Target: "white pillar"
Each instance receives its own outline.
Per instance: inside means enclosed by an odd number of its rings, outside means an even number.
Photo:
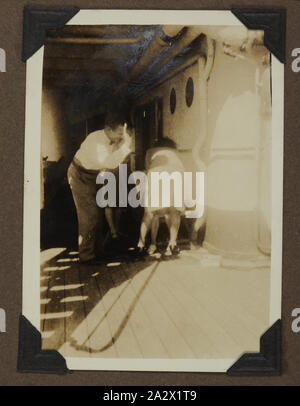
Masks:
[[[223,51],[222,46],[217,43],[214,65],[208,85],[208,138],[206,142],[207,153],[206,194],[207,217],[206,222],[206,232],[204,246],[212,251],[220,254],[225,257],[251,259],[261,255],[258,246],[258,211],[259,187],[258,154],[260,143],[261,122],[260,105],[260,96],[257,91],[257,70],[260,62],[253,57],[249,61],[226,55]],[[271,182],[271,178],[264,182]]]

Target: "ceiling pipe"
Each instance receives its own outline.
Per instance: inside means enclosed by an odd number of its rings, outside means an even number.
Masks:
[[[215,54],[215,41],[212,39],[206,36],[207,45],[206,56],[206,62],[204,72],[204,76],[206,81],[208,81],[210,77],[211,71],[213,66]]]
[[[137,78],[142,74],[147,72],[147,76],[157,74],[162,68],[182,51],[193,41],[202,34],[202,27],[198,26],[184,27],[180,26],[181,30],[176,32],[175,27],[172,33],[174,34],[172,42],[165,41],[164,44],[165,44],[164,49],[168,46],[170,47],[170,51],[166,53],[162,60],[152,66],[154,67],[147,71],[147,69],[151,63],[152,63],[158,58],[162,51],[158,53],[153,50],[154,49],[149,49],[153,43],[153,41],[147,49],[144,54],[147,54],[147,58],[145,60],[141,60],[143,57],[139,60],[128,76],[122,84],[114,93],[117,94],[127,85],[133,80]],[[165,33],[170,30],[170,26],[163,26],[163,32]],[[159,39],[157,41],[161,43],[161,36],[158,35]]]
[[[167,55],[159,65],[157,63],[153,68],[153,69],[147,72],[147,78],[151,75],[155,76],[171,61],[179,55],[182,50],[192,42],[196,40],[193,47],[182,59],[180,65],[174,68],[170,68],[167,73],[164,74],[148,87],[146,88],[149,90],[154,88],[160,85],[180,72],[184,70],[188,67],[192,65],[196,62],[202,57],[210,64],[210,60],[209,56],[211,51],[209,51],[203,48],[203,41],[200,37],[203,31],[198,27],[195,28],[191,27],[192,28],[183,41],[179,41],[181,45],[175,50]],[[133,96],[138,99],[145,89],[141,90]],[[146,84],[147,79],[145,79]]]
[[[195,45],[192,50],[185,55],[182,59],[181,64],[176,67],[169,69],[167,73],[160,75],[159,79],[150,85],[148,89],[150,92],[150,90],[159,86],[169,80],[180,72],[184,71],[186,69],[191,66],[198,61],[201,57],[205,59],[207,58],[207,51],[203,47],[203,40],[198,37],[198,41],[193,44]],[[134,96],[138,98],[144,92],[142,91]]]
[[[171,25],[163,26],[160,32],[157,32],[155,36],[138,61],[130,71],[120,86],[115,90],[114,94],[117,94],[124,88],[128,85],[130,81],[142,74],[158,55],[160,55],[166,48],[171,46],[184,27],[185,26]]]
[[[197,55],[190,58],[185,62],[176,68],[171,70],[168,74],[165,75],[157,81],[152,84],[148,89],[149,91],[161,85],[176,75],[180,72],[184,71],[186,69],[191,66],[196,62],[199,60],[199,55]],[[139,94],[135,97],[137,98],[142,94]]]
[[[184,33],[175,43],[175,44],[162,60],[157,63],[149,72],[149,74],[154,74],[159,72],[163,67],[164,66],[184,50],[188,45],[201,35],[203,31],[201,26],[193,26],[191,27],[186,27],[186,31]]]

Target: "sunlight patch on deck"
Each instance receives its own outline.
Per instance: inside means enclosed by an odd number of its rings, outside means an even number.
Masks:
[[[72,267],[69,265],[67,266],[60,266],[46,267],[42,270],[45,272],[49,272],[60,271],[69,269]]]
[[[79,259],[77,258],[60,258],[62,259],[58,259],[57,262],[59,263],[74,262],[78,262]]]
[[[45,305],[51,302],[51,299],[49,298],[44,298],[40,300],[40,304],[43,305]]]
[[[41,265],[42,265],[59,255],[63,252],[66,251],[66,248],[51,248],[43,251],[41,251],[40,256]]]
[[[71,303],[73,302],[84,301],[88,299],[88,296],[71,296],[61,299],[60,303]]]
[[[121,265],[121,262],[110,262],[112,263],[107,263],[106,266],[109,267],[116,267]]]
[[[74,311],[68,311],[64,312],[50,313],[41,314],[41,320],[53,319],[57,319],[66,318],[72,316],[73,312]]]
[[[84,286],[84,284],[83,283],[79,283],[77,284],[61,285],[54,286],[50,288],[50,291],[57,291],[70,290],[77,289]]]
[[[53,336],[55,333],[54,331],[45,331],[41,333],[42,339],[47,339]]]

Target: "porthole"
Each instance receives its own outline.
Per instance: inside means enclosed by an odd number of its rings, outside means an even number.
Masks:
[[[172,115],[175,111],[176,107],[176,92],[174,88],[172,88],[170,95],[170,109]]]
[[[192,104],[194,95],[194,86],[193,79],[190,77],[189,77],[186,84],[186,103],[189,108]]]

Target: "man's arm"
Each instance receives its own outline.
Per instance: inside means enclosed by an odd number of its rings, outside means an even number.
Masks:
[[[110,160],[115,163],[114,167],[116,167],[124,161],[132,151],[131,148],[131,140],[130,136],[126,133],[124,135],[124,140],[121,146],[111,154],[111,158]]]

